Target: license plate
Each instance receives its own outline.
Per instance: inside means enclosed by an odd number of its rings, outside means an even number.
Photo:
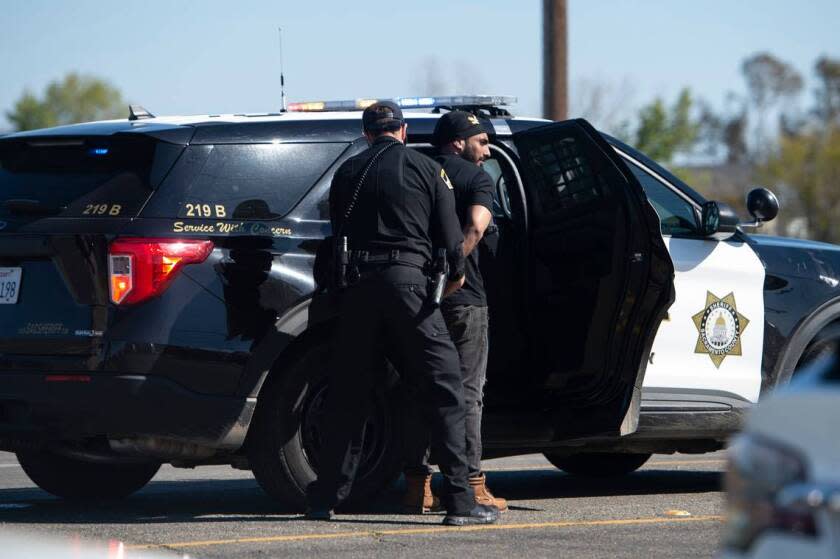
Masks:
[[[21,284],[21,278],[22,268],[18,267],[12,268],[0,268],[0,304],[14,304],[17,302]]]

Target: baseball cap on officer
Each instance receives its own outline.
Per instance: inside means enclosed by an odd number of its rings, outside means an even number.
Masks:
[[[440,147],[456,139],[466,139],[472,136],[485,132],[478,118],[473,114],[463,111],[452,111],[441,116],[437,122],[433,134],[432,141],[433,145]]]
[[[404,123],[403,113],[398,105],[391,101],[379,101],[367,107],[364,111],[362,117],[363,127],[366,132],[376,133],[386,131],[390,132],[398,130]]]

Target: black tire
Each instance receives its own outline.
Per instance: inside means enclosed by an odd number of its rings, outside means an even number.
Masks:
[[[308,347],[287,370],[274,372],[260,394],[259,402],[248,439],[248,457],[254,475],[261,487],[273,498],[295,510],[304,510],[306,488],[316,477],[322,427],[320,421],[327,390],[327,373],[329,365],[329,351],[326,343]],[[373,412],[366,427],[361,462],[348,502],[363,502],[373,497],[394,480],[401,470],[402,458],[400,399],[395,388],[376,394],[373,399]]]
[[[17,453],[17,458],[22,468],[29,478],[44,491],[68,500],[92,500],[124,498],[145,486],[154,476],[160,467],[159,463],[125,463],[115,464],[83,461],[43,451],[22,451]]]
[[[828,325],[819,331],[803,352],[798,361],[792,376],[795,376],[823,357],[834,355],[840,355],[840,322],[835,322]]]
[[[592,477],[596,478],[611,477],[626,475],[637,470],[652,456],[648,453],[584,453],[572,455],[553,455],[545,452],[545,457],[556,467],[570,474],[583,477]]]

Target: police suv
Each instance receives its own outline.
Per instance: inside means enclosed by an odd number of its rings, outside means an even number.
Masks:
[[[45,490],[65,498],[120,497],[145,486],[163,462],[182,467],[219,463],[252,470],[263,489],[292,506],[302,506],[304,489],[317,473],[329,350],[335,313],[329,297],[317,296],[312,271],[315,250],[330,230],[327,198],[331,177],[341,162],[365,149],[359,110],[374,101],[296,103],[280,114],[158,117],[134,108],[129,118],[17,133],[0,139],[0,447],[16,453],[28,477]],[[492,319],[484,433],[486,457],[542,452],[563,471],[584,475],[621,475],[639,468],[652,453],[703,453],[721,448],[747,408],[765,392],[789,380],[796,365],[811,355],[811,341],[840,317],[840,248],[831,245],[749,234],[744,230],[774,217],[779,207],[770,191],[754,190],[748,204],[756,223],[742,224],[727,206],[707,200],[653,160],[580,120],[556,122],[510,116],[506,97],[398,98],[406,112],[410,146],[426,153],[438,114],[457,107],[477,114],[490,134],[492,158],[484,166],[495,182],[495,230],[480,247]],[[400,469],[402,393],[397,370],[389,369],[387,382],[373,395],[355,496],[365,497],[387,484]]]

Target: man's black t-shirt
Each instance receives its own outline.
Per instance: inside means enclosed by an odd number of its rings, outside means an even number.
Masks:
[[[491,177],[479,166],[464,159],[457,155],[440,155],[435,158],[443,167],[454,187],[457,214],[462,227],[470,220],[470,207],[476,205],[482,206],[492,212],[493,192],[493,185]],[[445,306],[465,305],[480,306],[486,306],[487,302],[483,279],[479,267],[479,251],[477,246],[466,258],[465,273],[465,286],[443,300]]]

